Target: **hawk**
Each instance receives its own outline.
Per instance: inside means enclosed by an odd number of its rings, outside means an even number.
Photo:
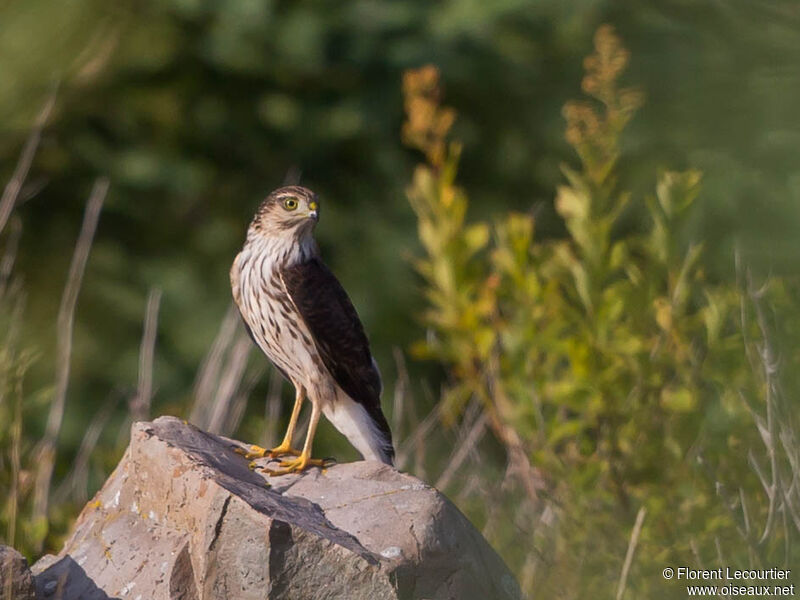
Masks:
[[[358,315],[343,287],[322,261],[312,233],[319,218],[319,201],[317,195],[306,187],[288,186],[272,191],[260,205],[248,229],[244,247],[234,260],[230,273],[233,296],[248,332],[256,344],[295,388],[296,396],[287,431],[281,444],[269,450],[253,445],[246,458],[293,455],[297,458],[282,461],[279,469],[266,471],[273,475],[302,471],[310,466],[323,466],[323,461],[311,458],[312,443],[321,412],[346,437],[365,459],[393,465],[394,453],[390,429],[380,405],[382,386],[380,374]],[[293,449],[291,443],[304,397],[311,401],[312,411],[303,451]]]

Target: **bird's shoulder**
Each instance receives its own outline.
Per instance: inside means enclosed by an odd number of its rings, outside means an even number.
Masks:
[[[348,338],[357,338],[360,346],[367,346],[366,336],[356,310],[343,286],[330,269],[317,257],[313,257],[308,260],[282,268],[279,273],[284,289],[306,321],[312,321],[308,324],[320,333],[327,333],[331,335],[343,334]]]
[[[320,291],[324,290],[330,293],[340,294],[349,301],[346,293],[340,282],[333,273],[318,257],[314,256],[304,261],[285,266],[279,270],[281,280],[287,292],[300,292],[309,290]]]

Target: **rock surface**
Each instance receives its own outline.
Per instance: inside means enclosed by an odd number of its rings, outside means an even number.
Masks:
[[[35,600],[35,590],[33,577],[26,560],[21,554],[12,548],[0,545],[0,600]]]
[[[82,512],[60,555],[46,556],[33,566],[40,599],[92,600],[113,599],[149,600],[264,599],[299,600],[347,599],[514,600],[520,597],[518,585],[498,556],[461,513],[440,493],[418,480],[379,463],[363,462],[335,465],[323,471],[314,468],[305,473],[271,478],[248,468],[246,460],[232,450],[236,442],[206,433],[171,416],[133,425],[130,447],[108,481]]]

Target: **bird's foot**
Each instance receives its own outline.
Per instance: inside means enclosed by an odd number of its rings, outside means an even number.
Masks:
[[[285,475],[291,473],[298,473],[303,471],[310,467],[315,467],[324,468],[336,462],[331,459],[313,459],[307,454],[301,453],[297,458],[285,460],[279,463],[280,468],[276,469],[265,468],[264,471],[271,476]]]
[[[272,449],[266,449],[254,444],[247,450],[238,446],[234,448],[234,452],[241,455],[246,459],[251,461],[248,466],[251,470],[257,469],[259,465],[254,461],[265,457],[276,458],[287,455],[300,456],[302,452],[292,448],[289,444],[284,443]],[[311,466],[317,466],[310,463]]]
[[[257,445],[251,445],[249,451],[243,448],[239,447],[234,448],[234,452],[243,456],[247,459],[250,460],[262,458],[268,455],[271,451],[267,449],[261,447]]]
[[[301,456],[301,451],[291,448],[291,444],[284,442],[278,446],[273,448],[267,452],[271,458],[275,458],[289,454],[290,455],[297,456]]]

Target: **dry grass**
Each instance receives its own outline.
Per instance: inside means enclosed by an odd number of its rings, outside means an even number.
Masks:
[[[152,289],[149,294],[147,300],[142,338],[140,346],[138,378],[137,393],[131,402],[130,411],[134,421],[145,420],[149,418],[153,391],[153,367],[157,332],[158,316],[162,292],[158,289]]]
[[[71,501],[81,505],[86,503],[89,497],[89,470],[90,460],[97,447],[101,435],[107,426],[119,404],[121,394],[112,392],[99,411],[94,414],[81,441],[78,452],[66,477],[61,481],[53,495],[54,503],[59,504]]]
[[[70,266],[67,280],[58,314],[57,329],[56,389],[49,413],[44,437],[39,446],[37,453],[37,463],[34,493],[34,504],[32,517],[34,521],[47,518],[53,472],[56,458],[56,447],[63,420],[69,379],[75,309],[86,265],[102,207],[109,187],[109,179],[101,178],[96,181],[87,204],[81,229]]]
[[[628,575],[639,538],[646,513],[646,509],[642,506],[638,512],[634,526],[631,535],[622,570],[617,587],[616,600],[622,600],[626,587]]]
[[[0,198],[0,234],[3,231],[14,209],[17,205],[23,186],[26,180],[41,140],[42,133],[56,104],[58,86],[56,84],[41,109],[29,134],[12,175],[4,190],[3,194]]]
[[[236,307],[231,303],[219,327],[218,332],[197,373],[193,393],[193,403],[189,415],[188,420],[200,427],[209,422],[215,399],[215,393],[219,386],[219,379],[224,360],[233,343],[239,323],[239,317]]]

